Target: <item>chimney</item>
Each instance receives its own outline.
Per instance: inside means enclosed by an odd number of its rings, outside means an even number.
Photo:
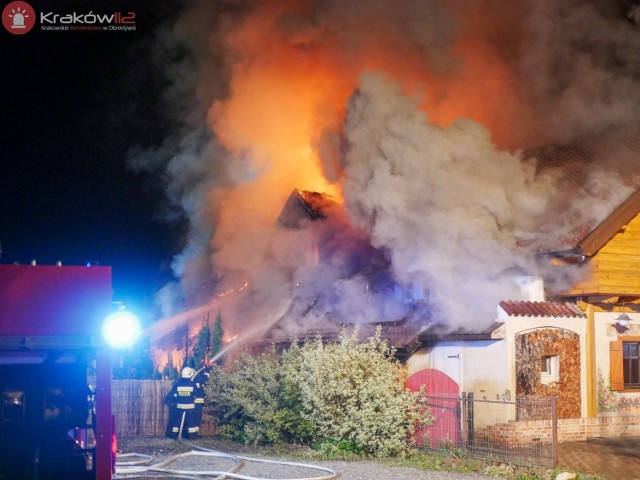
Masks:
[[[541,302],[545,301],[544,284],[542,277],[538,276],[524,276],[516,278],[516,282],[520,288],[522,299],[524,301]]]

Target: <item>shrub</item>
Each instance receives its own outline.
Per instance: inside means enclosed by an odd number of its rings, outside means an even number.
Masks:
[[[198,370],[203,367],[207,359],[211,360],[222,348],[222,341],[224,334],[222,327],[222,318],[220,313],[218,313],[214,322],[213,326],[210,326],[208,316],[203,319],[202,325],[197,335],[196,340],[192,348],[192,355],[188,362],[188,366]]]
[[[410,446],[408,441],[417,423],[430,423],[423,392],[414,393],[405,389],[406,370],[393,356],[394,352],[380,337],[380,328],[366,343],[359,343],[357,328],[350,337],[344,330],[337,343],[325,343],[319,338],[301,345],[294,341],[291,347],[280,355],[274,351],[256,356],[244,354],[223,369],[216,368],[206,387],[209,413],[216,418],[219,433],[226,437],[250,443],[272,443],[285,442],[312,443],[331,456],[344,453],[359,455],[372,454],[378,456],[400,455],[406,453]]]
[[[219,433],[223,436],[248,443],[308,442],[313,428],[301,414],[302,405],[300,401],[297,387],[282,375],[282,358],[273,352],[252,356],[245,353],[224,369],[216,368],[211,379],[205,386],[210,414],[216,418]]]
[[[285,354],[285,373],[300,390],[305,416],[315,427],[315,435],[326,445],[344,444],[357,451],[382,456],[405,454],[409,445],[407,439],[414,431],[417,423],[430,423],[430,418],[426,409],[426,401],[422,392],[414,393],[405,389],[406,371],[393,356],[394,352],[380,336],[380,329],[365,343],[358,342],[358,329],[349,336],[343,331],[337,343],[325,343],[319,338],[300,346],[295,344]]]

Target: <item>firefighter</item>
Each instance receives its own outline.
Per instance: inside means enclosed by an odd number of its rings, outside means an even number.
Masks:
[[[181,373],[181,377],[166,397],[164,403],[170,406],[169,420],[166,433],[166,436],[173,439],[185,438],[190,440],[192,433],[197,433],[197,429],[193,428],[193,416],[195,409],[195,386],[193,380],[195,370],[189,367],[184,367]]]
[[[210,376],[211,364],[208,360],[206,360],[203,367],[195,373],[192,378],[194,385],[194,397],[195,408],[192,417],[191,416],[192,421],[190,433],[191,438],[196,438],[199,432],[199,427],[201,423],[204,405],[204,399],[205,395],[204,390],[204,385]]]

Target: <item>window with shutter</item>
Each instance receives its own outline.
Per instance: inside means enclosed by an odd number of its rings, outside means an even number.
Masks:
[[[624,380],[625,388],[640,388],[640,342],[623,342],[623,362]]]
[[[627,337],[623,340],[614,341],[610,342],[610,389],[616,391],[621,391],[627,389],[640,389],[640,338],[636,337]]]

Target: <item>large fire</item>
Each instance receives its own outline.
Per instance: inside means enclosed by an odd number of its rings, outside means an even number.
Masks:
[[[209,111],[209,123],[220,142],[234,154],[248,160],[254,170],[260,172],[260,181],[271,186],[281,185],[286,193],[293,184],[307,190],[325,191],[335,195],[339,189],[334,178],[327,179],[316,147],[326,131],[341,132],[348,98],[357,90],[360,77],[364,72],[388,72],[394,81],[399,82],[407,94],[416,96],[431,122],[444,127],[459,117],[470,118],[487,125],[498,145],[506,146],[517,133],[511,123],[517,118],[522,120],[524,112],[517,108],[513,76],[500,56],[485,38],[469,36],[456,39],[448,58],[435,45],[430,52],[424,46],[407,44],[397,26],[387,23],[386,10],[395,8],[391,2],[382,2],[357,25],[336,25],[333,31],[312,25],[313,18],[307,18],[310,2],[257,2],[254,12],[231,30],[225,39],[238,61],[233,64],[229,98],[216,102]],[[445,10],[436,12],[444,18]],[[407,18],[407,29],[412,25]],[[446,31],[444,35],[456,35]]]
[[[179,295],[190,305],[220,305],[219,294],[249,285],[227,311],[236,334],[247,324],[269,324],[287,314],[296,316],[292,298],[313,303],[317,316],[335,315],[364,320],[396,315],[383,284],[388,280],[411,290],[422,284],[445,321],[454,324],[490,319],[498,300],[514,293],[503,281],[504,271],[534,273],[535,267],[516,246],[534,244],[542,231],[548,238],[605,214],[588,207],[595,188],[621,193],[605,198],[613,205],[629,191],[599,187],[619,179],[603,169],[593,169],[570,220],[577,225],[561,224],[539,229],[557,204],[558,182],[552,174],[543,175],[517,151],[550,142],[564,142],[635,122],[640,101],[637,76],[639,62],[629,53],[638,42],[636,27],[617,10],[577,0],[575,8],[549,0],[472,2],[376,1],[255,0],[237,3],[204,2],[184,14],[175,31],[197,60],[196,99],[206,99],[207,125],[217,146],[223,146],[224,154],[182,140],[182,152],[169,160],[170,192],[182,192],[177,201],[192,221],[189,243],[174,265],[180,281]],[[339,221],[296,231],[278,228],[275,222],[292,188],[325,193],[344,206]],[[325,262],[311,274],[303,261],[311,235],[325,243]],[[188,119],[184,127],[198,130],[201,119]],[[615,35],[590,35],[613,27]],[[304,308],[307,323],[318,320]],[[324,295],[327,305],[314,302]]]

